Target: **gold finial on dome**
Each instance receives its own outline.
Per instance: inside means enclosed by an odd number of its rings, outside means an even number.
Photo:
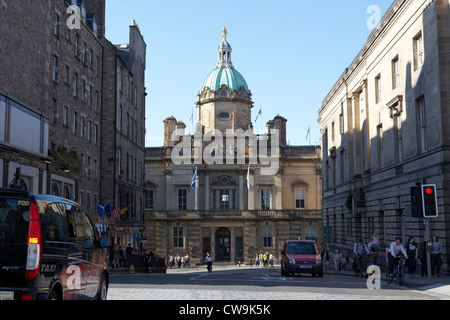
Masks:
[[[222,31],[222,35],[223,39],[226,39],[228,33],[226,29],[226,27],[224,27]]]

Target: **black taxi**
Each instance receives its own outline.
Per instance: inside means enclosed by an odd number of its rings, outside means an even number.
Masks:
[[[109,283],[109,272],[104,248],[110,247],[110,238],[99,238],[89,217],[77,203],[66,199],[47,195],[34,195],[22,190],[0,188],[0,300],[79,300],[91,299],[106,300]]]

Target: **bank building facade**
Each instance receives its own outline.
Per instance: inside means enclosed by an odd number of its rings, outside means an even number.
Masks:
[[[285,241],[293,239],[313,239],[318,241],[322,238],[321,193],[321,152],[319,146],[288,146],[286,136],[287,120],[279,115],[267,123],[267,134],[255,134],[252,125],[252,110],[254,105],[251,92],[245,79],[234,67],[231,59],[232,49],[227,40],[227,33],[225,27],[222,32],[223,39],[218,48],[218,62],[215,69],[207,76],[201,87],[196,104],[199,121],[193,134],[186,133],[186,125],[172,116],[164,120],[164,147],[146,148],[145,159],[145,249],[162,257],[190,254],[192,264],[203,263],[207,252],[215,262],[251,264],[257,254],[264,253],[274,254],[275,261],[280,259],[280,251]]]

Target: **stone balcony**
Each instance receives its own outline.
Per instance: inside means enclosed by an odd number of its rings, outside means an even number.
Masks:
[[[145,219],[160,220],[179,220],[208,219],[215,219],[234,220],[238,219],[243,220],[301,220],[307,219],[318,220],[322,219],[322,211],[318,210],[255,210],[251,211],[247,210],[239,211],[241,210],[212,210],[204,211],[206,210],[192,211],[171,211],[145,210]]]

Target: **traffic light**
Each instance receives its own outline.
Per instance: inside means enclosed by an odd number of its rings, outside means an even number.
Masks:
[[[411,209],[412,217],[418,218],[423,216],[422,196],[420,187],[412,187],[411,190]]]
[[[436,185],[423,185],[422,188],[422,196],[423,210],[423,214],[425,218],[434,218],[438,217],[438,207],[437,202]]]

